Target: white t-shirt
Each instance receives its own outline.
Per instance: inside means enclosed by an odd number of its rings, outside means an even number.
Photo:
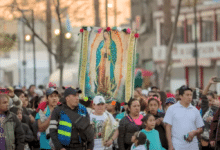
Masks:
[[[141,111],[140,114],[144,116],[146,116],[146,112],[145,111]]]
[[[90,116],[90,121],[94,126],[94,148],[92,149],[97,150],[104,150],[105,148],[102,144],[102,132],[105,121],[108,119],[108,115],[110,118],[113,125],[114,123],[115,125],[116,121],[112,115],[113,114],[107,113],[109,112],[104,112],[103,115],[99,116],[93,114],[95,113],[91,113]],[[113,146],[111,145],[109,148],[110,148]]]
[[[131,150],[147,150],[145,146],[146,145],[140,145],[136,147],[135,146],[134,142],[131,147]]]
[[[187,108],[181,105],[180,102],[177,102],[177,103],[169,107],[165,115],[163,122],[172,125],[172,132],[171,130],[172,138],[172,142],[175,150],[189,150],[193,149],[194,150],[199,150],[198,146],[198,142],[197,137],[194,137],[192,142],[190,142],[190,143],[184,140],[184,135],[186,135],[193,130],[196,130],[204,126],[204,123],[202,118],[199,112],[196,107],[195,107],[190,104]]]
[[[94,112],[94,110],[90,108],[86,107],[88,108],[86,108],[89,115]]]

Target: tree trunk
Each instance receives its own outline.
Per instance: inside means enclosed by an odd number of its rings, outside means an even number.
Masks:
[[[60,64],[59,70],[60,68],[60,84],[59,82],[61,88],[63,85],[63,73],[64,65],[63,64],[65,63],[61,62],[60,62],[59,66]]]
[[[47,48],[49,52],[48,51],[49,57],[49,73],[51,76],[52,72],[52,56],[50,52],[51,50],[52,52],[52,43],[51,39],[52,41],[51,26],[51,3],[50,1],[52,0],[47,0],[47,6],[46,15],[47,19],[46,17],[47,21],[46,19],[47,31]]]
[[[100,27],[100,21],[99,8],[99,0],[94,0],[94,2],[92,3],[94,3],[95,17],[95,25],[96,27]]]
[[[172,23],[171,16],[172,18],[171,11],[171,0],[164,0],[163,10],[164,14],[164,27],[162,33],[163,38],[166,46],[168,46],[170,39],[172,31]]]
[[[60,2],[61,1],[57,0],[57,5],[56,10],[58,18],[59,25],[60,31],[60,45],[59,52],[60,56],[59,60],[60,76],[60,87],[64,86],[63,85],[63,70],[64,66],[63,63],[64,65],[63,58],[63,32],[61,19],[60,12]]]
[[[172,56],[172,51],[174,40],[176,33],[177,25],[180,12],[181,4],[182,0],[178,0],[178,2],[175,14],[175,20],[172,30],[171,38],[170,38],[167,50],[166,61],[163,75],[162,79],[161,90],[164,90],[166,82],[166,77],[168,72],[168,68],[171,62]]]

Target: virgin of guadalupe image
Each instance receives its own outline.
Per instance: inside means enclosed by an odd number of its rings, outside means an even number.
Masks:
[[[96,74],[95,89],[95,93],[106,95],[112,95],[116,89],[117,85],[115,79],[115,73],[114,75],[116,60],[117,62],[117,52],[116,43],[112,40],[111,36],[111,32],[104,31],[103,34],[104,40],[101,41],[96,52],[96,68],[95,66]]]

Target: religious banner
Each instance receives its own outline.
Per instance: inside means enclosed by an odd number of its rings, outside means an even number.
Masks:
[[[96,95],[101,95],[107,97],[112,97],[119,102],[127,101],[133,96],[134,88],[134,74],[136,58],[136,40],[139,36],[139,34],[129,29],[125,29],[121,31],[121,29],[116,27],[112,28],[109,27],[105,29],[99,28],[83,27],[80,31],[81,44],[80,55],[79,69],[79,73],[78,77],[80,88],[83,92],[81,98],[89,97],[92,98]]]

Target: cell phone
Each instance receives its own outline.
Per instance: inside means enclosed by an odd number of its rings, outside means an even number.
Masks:
[[[189,134],[185,135],[184,136],[184,140],[188,140],[187,139],[189,135]]]
[[[213,78],[213,82],[220,82],[220,78]]]
[[[3,88],[0,89],[0,94],[8,94],[9,93],[9,89]]]

